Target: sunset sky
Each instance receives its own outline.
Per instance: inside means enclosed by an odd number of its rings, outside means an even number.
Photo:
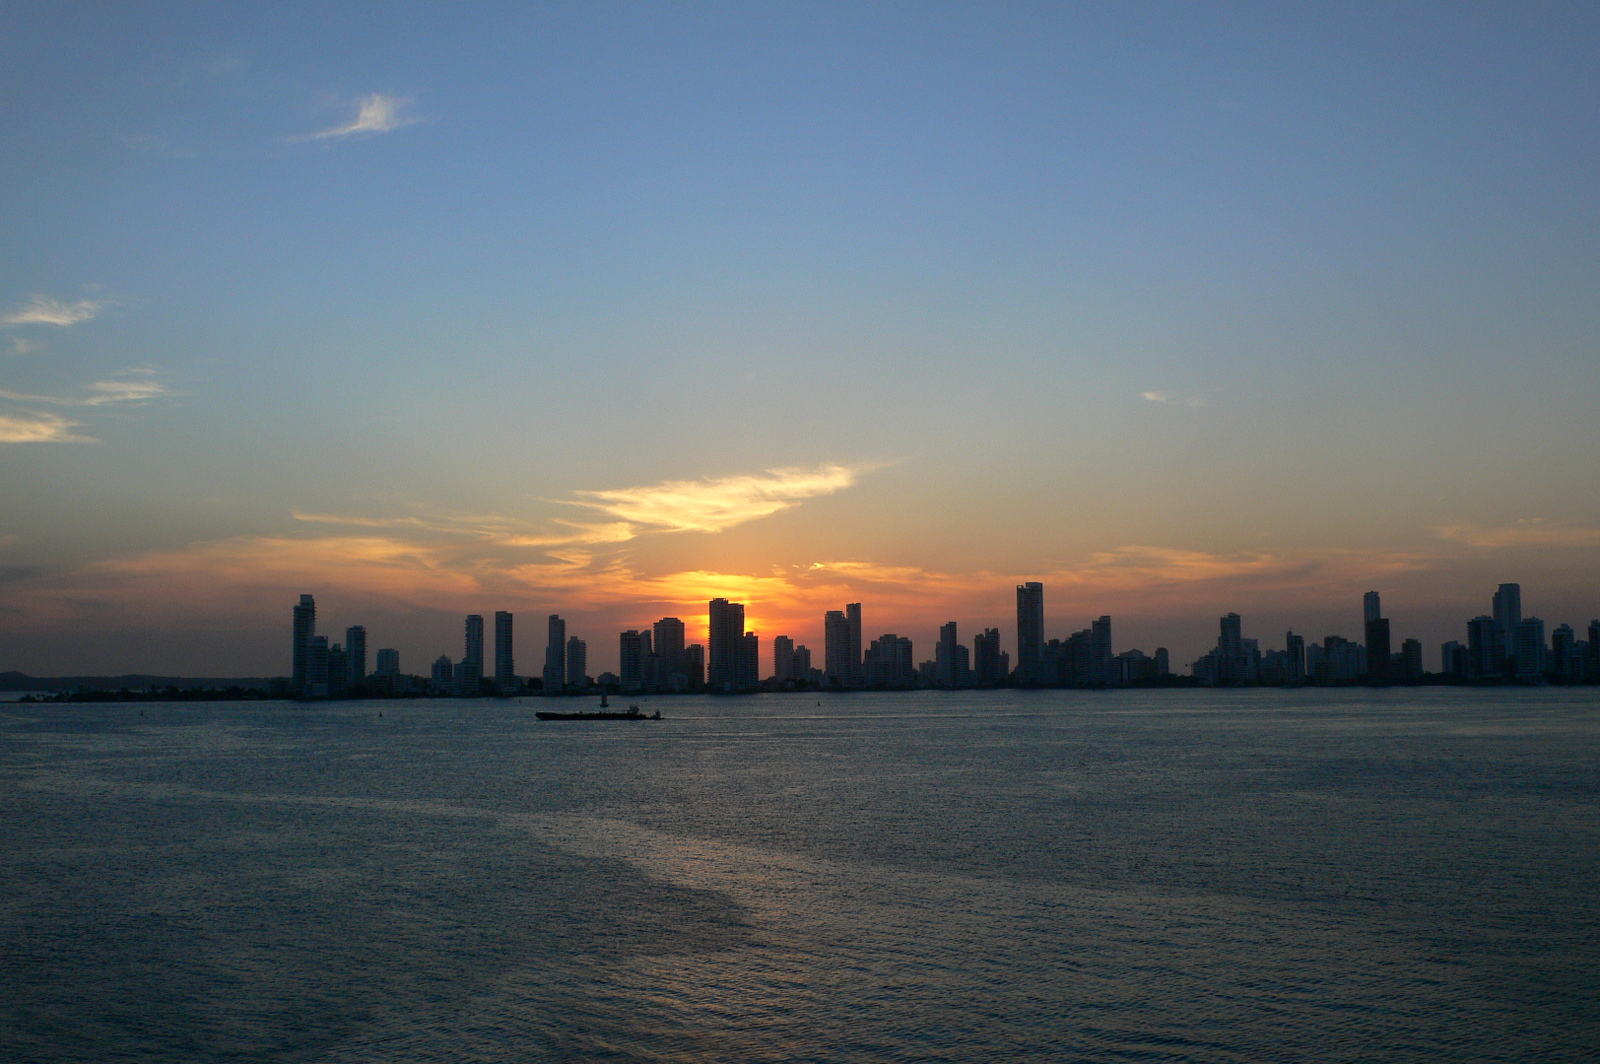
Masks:
[[[923,660],[944,620],[1015,636],[1014,584],[1044,581],[1048,637],[1114,616],[1116,649],[1168,647],[1181,668],[1214,641],[1218,614],[1240,611],[1247,636],[1281,647],[1284,629],[1360,638],[1360,593],[1381,590],[1396,638],[1422,638],[1428,669],[1502,580],[1522,582],[1524,612],[1579,626],[1600,610],[1600,5],[1574,4],[118,4],[22,1],[4,7],[0,73],[0,672],[279,675],[289,672],[290,608],[307,591],[335,642],[356,622],[412,672],[461,649],[462,614],[516,611],[519,673],[538,674],[548,612],[590,643],[591,673],[616,666],[618,631],[677,614],[702,641],[708,597],[741,599],[762,641],[788,633],[820,654],[823,611],[863,601],[866,635],[911,635]]]

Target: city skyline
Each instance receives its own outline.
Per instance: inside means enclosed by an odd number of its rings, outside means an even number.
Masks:
[[[1358,596],[1382,587],[1392,628],[1437,646],[1481,609],[1478,589],[1517,578],[1540,616],[1582,619],[1600,597],[1600,499],[1583,470],[1600,443],[1599,177],[1585,132],[1600,124],[1600,11],[1581,5],[1149,5],[613,5],[594,8],[256,5],[111,4],[15,4],[0,50],[0,489],[0,663],[34,674],[280,672],[283,600],[318,588],[331,636],[363,624],[415,664],[456,646],[463,615],[566,616],[599,668],[615,667],[611,635],[673,615],[694,626],[712,598],[745,603],[749,629],[826,651],[818,619],[850,602],[867,604],[866,644],[888,632],[930,647],[947,619],[1015,645],[1012,587],[1042,581],[1049,629],[1074,632],[1109,614],[1130,646],[1168,646],[1176,663],[1207,652],[1221,614],[1367,641]]]
[[[1166,646],[1117,650],[1110,614],[1071,634],[1052,638],[1046,623],[1044,583],[1032,581],[1016,585],[1015,658],[1003,649],[998,628],[975,631],[970,647],[960,641],[958,620],[942,623],[930,658],[916,654],[914,639],[889,632],[866,643],[861,602],[825,614],[823,666],[814,669],[810,649],[785,632],[766,637],[771,670],[762,667],[762,637],[747,627],[744,604],[717,597],[707,603],[704,643],[688,644],[685,621],[671,616],[619,633],[616,669],[587,675],[587,642],[569,634],[564,617],[549,615],[542,676],[519,678],[514,669],[513,614],[497,610],[493,680],[485,678],[482,615],[465,617],[465,651],[460,663],[443,654],[433,661],[428,693],[508,696],[528,693],[523,680],[546,693],[581,693],[595,683],[624,692],[752,691],[773,683],[842,690],[889,687],[1081,686],[1116,687],[1183,675],[1205,686],[1268,684],[1411,683],[1436,674],[1466,681],[1600,683],[1600,618],[1575,625],[1522,614],[1520,583],[1501,583],[1491,597],[1492,613],[1466,619],[1461,637],[1438,644],[1436,667],[1429,667],[1419,638],[1393,634],[1379,591],[1369,589],[1360,600],[1363,642],[1330,633],[1308,644],[1305,633],[1285,630],[1281,649],[1246,633],[1239,613],[1222,615],[1214,647],[1178,669]],[[366,628],[350,627],[343,647],[317,634],[315,596],[302,593],[292,611],[289,693],[310,698],[339,697],[366,684]],[[400,666],[396,648],[378,650],[379,695],[422,694]]]

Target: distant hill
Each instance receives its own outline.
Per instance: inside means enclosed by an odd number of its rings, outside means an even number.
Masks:
[[[173,686],[184,689],[197,687],[215,689],[237,686],[248,689],[268,689],[272,678],[253,677],[243,678],[201,678],[139,674],[112,676],[35,677],[16,671],[0,672],[0,691],[54,691],[79,689],[117,691],[126,688],[133,690]]]

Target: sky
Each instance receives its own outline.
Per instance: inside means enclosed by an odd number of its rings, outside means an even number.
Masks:
[[[1525,613],[1580,627],[1600,608],[1600,8],[1592,4],[1214,3],[123,4],[21,1],[0,19],[0,672],[279,675],[289,672],[291,606],[309,592],[333,641],[357,623],[413,673],[461,650],[463,614],[515,611],[518,672],[538,674],[548,612],[588,641],[591,671],[616,667],[618,631],[677,615],[703,638],[707,598],[738,599],[761,640],[788,633],[821,657],[823,612],[862,601],[866,638],[894,631],[929,658],[939,624],[996,628],[1014,649],[1016,583],[1044,582],[1047,637],[1063,637],[1110,613],[1117,651],[1165,646],[1181,668],[1215,642],[1218,615],[1235,610],[1265,649],[1295,630],[1360,638],[1361,593],[1379,589],[1398,640],[1421,638],[1428,668],[1503,581],[1521,582]]]

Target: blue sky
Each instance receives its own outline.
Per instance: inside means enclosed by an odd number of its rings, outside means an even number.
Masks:
[[[1558,624],[1600,612],[1600,501],[1588,470],[1599,439],[1600,17],[1591,5],[338,5],[17,4],[0,39],[0,397],[0,631],[12,648],[0,668],[282,671],[284,617],[302,590],[420,663],[454,646],[461,612],[570,613],[603,668],[619,630],[674,612],[694,622],[708,588],[748,599],[760,631],[818,642],[821,608],[861,597],[889,629],[929,642],[943,619],[1010,628],[1011,584],[1044,578],[1053,636],[1112,612],[1123,646],[1164,643],[1185,661],[1209,642],[1216,614],[1239,608],[1268,645],[1286,622],[1354,635],[1360,591],[1381,587],[1402,635],[1448,639],[1499,580],[1522,580],[1530,608]],[[619,498],[652,520],[618,518]]]

